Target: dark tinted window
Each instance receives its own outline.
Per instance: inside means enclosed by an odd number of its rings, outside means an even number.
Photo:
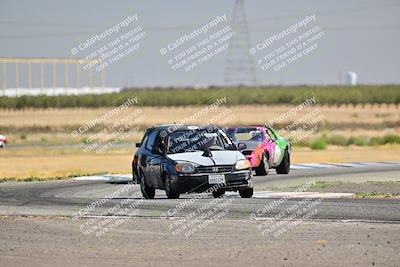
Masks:
[[[148,137],[146,145],[146,149],[150,151],[152,151],[153,148],[156,141],[157,137],[158,134],[156,130],[152,131],[148,136]]]
[[[236,129],[234,128],[228,128],[226,131],[228,135],[231,139],[235,141],[235,133]]]
[[[162,151],[164,151],[165,147],[164,139],[160,136],[160,133],[159,135],[158,133],[157,138],[155,145],[157,147]]]
[[[142,139],[141,143],[141,147],[143,147],[146,143],[148,139],[149,133],[149,131],[147,131]]]

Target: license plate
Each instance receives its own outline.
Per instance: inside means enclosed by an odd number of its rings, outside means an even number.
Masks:
[[[225,175],[223,174],[210,174],[208,177],[208,183],[211,184],[225,184]]]

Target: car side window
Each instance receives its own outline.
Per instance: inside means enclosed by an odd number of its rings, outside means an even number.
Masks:
[[[232,146],[232,142],[230,138],[228,136],[223,130],[219,130],[218,133],[219,133],[218,135],[221,140],[221,144],[222,143],[224,148],[226,148]]]
[[[156,147],[157,147],[162,151],[164,151],[165,146],[164,139],[159,135],[158,134],[156,139],[155,146]]]
[[[230,139],[235,140],[235,133],[236,129],[234,128],[229,128],[224,132],[226,132]]]
[[[148,137],[146,144],[146,149],[150,151],[152,151],[153,148],[155,144],[157,137],[157,130],[156,132],[155,130],[151,132]]]
[[[141,147],[143,147],[146,143],[148,139],[149,134],[147,131],[146,133],[142,139],[140,145],[141,143]]]

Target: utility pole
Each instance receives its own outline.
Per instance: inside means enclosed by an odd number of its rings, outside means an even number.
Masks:
[[[248,86],[252,86],[256,85],[255,66],[252,58],[249,52],[250,46],[250,39],[245,11],[244,0],[235,0],[235,4],[233,14],[233,19],[231,27],[235,34],[230,40],[227,55],[224,78],[226,84],[232,86],[244,85]]]

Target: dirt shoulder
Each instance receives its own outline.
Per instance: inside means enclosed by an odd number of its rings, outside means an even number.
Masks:
[[[398,181],[372,181],[360,182],[334,181],[317,181],[311,186],[306,188],[305,192],[338,193],[355,193],[355,198],[400,198],[400,176]],[[287,191],[289,192],[294,191],[299,187],[285,187],[283,188],[274,188],[273,191]]]
[[[370,192],[394,194],[400,194],[400,181],[370,181],[361,183],[343,182],[334,182],[326,181],[328,182],[319,181],[321,182],[316,182],[315,186],[308,189],[308,191],[329,192],[347,192],[351,193],[364,192]]]

